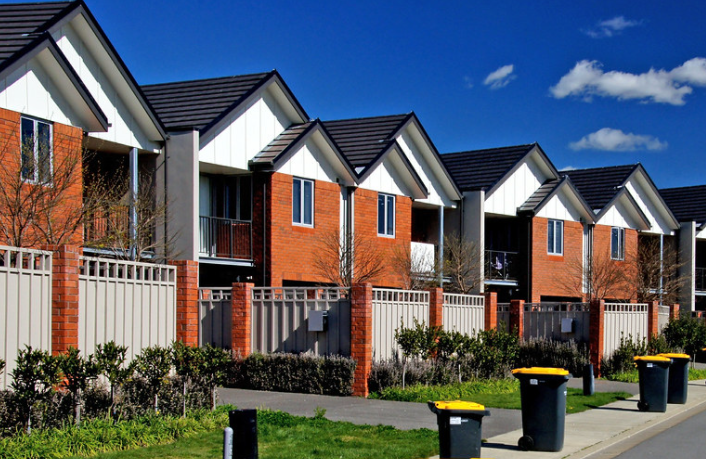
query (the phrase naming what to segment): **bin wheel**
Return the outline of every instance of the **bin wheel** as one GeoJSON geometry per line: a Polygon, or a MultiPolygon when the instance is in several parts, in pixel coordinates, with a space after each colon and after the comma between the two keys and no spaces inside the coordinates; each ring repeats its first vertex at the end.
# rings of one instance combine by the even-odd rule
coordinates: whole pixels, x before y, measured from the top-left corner
{"type": "Polygon", "coordinates": [[[649,408],[649,404],[645,402],[639,401],[637,405],[640,412],[641,411],[647,411],[649,408]]]}
{"type": "Polygon", "coordinates": [[[534,441],[532,437],[526,435],[521,437],[518,441],[518,446],[521,450],[526,451],[533,449],[534,445],[534,441]]]}

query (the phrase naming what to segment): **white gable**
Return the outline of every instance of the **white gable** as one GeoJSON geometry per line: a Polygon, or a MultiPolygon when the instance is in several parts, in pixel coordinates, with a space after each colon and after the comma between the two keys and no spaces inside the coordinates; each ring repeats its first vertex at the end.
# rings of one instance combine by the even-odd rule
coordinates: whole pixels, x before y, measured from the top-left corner
{"type": "Polygon", "coordinates": [[[696,234],[696,238],[699,239],[706,239],[706,228],[705,228],[702,230],[697,232],[696,234]]]}
{"type": "Polygon", "coordinates": [[[537,155],[533,155],[524,160],[515,171],[505,178],[502,182],[491,194],[486,196],[485,209],[486,213],[515,216],[518,208],[550,177],[544,173],[534,158],[537,155]]]}
{"type": "Polygon", "coordinates": [[[336,182],[337,174],[335,170],[329,162],[326,156],[316,143],[313,137],[309,137],[306,142],[302,145],[290,156],[288,160],[277,169],[277,172],[314,180],[330,182],[336,182]]]}
{"type": "Polygon", "coordinates": [[[674,233],[668,220],[664,213],[664,206],[657,198],[644,178],[639,174],[634,174],[626,184],[626,187],[633,197],[642,211],[649,221],[651,228],[645,232],[655,234],[673,235],[674,233]]]}
{"type": "Polygon", "coordinates": [[[247,169],[249,161],[269,144],[274,139],[293,123],[268,89],[262,92],[260,96],[229,114],[227,118],[200,140],[200,161],[241,169],[247,169]]]}
{"type": "MultiPolygon", "coordinates": [[[[422,136],[417,132],[416,126],[410,125],[397,136],[396,140],[405,155],[427,189],[429,196],[424,199],[420,199],[417,201],[442,206],[455,207],[455,201],[444,188],[441,180],[448,181],[444,174],[443,170],[438,162],[431,163],[422,151],[430,149],[425,145],[419,145],[423,140],[422,136]]],[[[427,152],[429,156],[434,155],[430,152],[427,152]]]]}
{"type": "Polygon", "coordinates": [[[59,47],[103,112],[111,125],[107,132],[94,132],[92,136],[120,144],[158,152],[160,146],[156,141],[160,140],[151,121],[122,75],[82,15],[78,15],[68,23],[62,25],[53,32],[53,37],[59,47]],[[153,132],[148,133],[146,126],[151,126],[153,132]]]}
{"type": "Polygon", "coordinates": [[[382,162],[376,166],[360,185],[361,188],[391,194],[407,196],[413,196],[412,192],[406,184],[403,177],[409,174],[397,155],[392,152],[386,156],[382,162]]]}
{"type": "Polygon", "coordinates": [[[631,211],[628,207],[626,202],[627,198],[623,197],[614,202],[605,212],[596,224],[602,225],[632,229],[639,229],[642,225],[631,215],[631,211]]]}
{"type": "Polygon", "coordinates": [[[579,222],[581,220],[581,216],[564,188],[553,196],[541,209],[537,216],[550,219],[579,222]]]}

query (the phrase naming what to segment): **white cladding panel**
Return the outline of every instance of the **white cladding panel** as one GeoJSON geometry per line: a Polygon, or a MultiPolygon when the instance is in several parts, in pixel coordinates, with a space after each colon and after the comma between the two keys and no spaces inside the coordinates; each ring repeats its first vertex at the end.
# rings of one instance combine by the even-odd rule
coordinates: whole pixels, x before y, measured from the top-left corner
{"type": "Polygon", "coordinates": [[[642,211],[646,216],[651,226],[646,232],[656,234],[661,234],[670,235],[674,233],[670,228],[668,223],[658,210],[658,204],[661,208],[661,203],[654,201],[651,193],[633,176],[627,183],[626,187],[640,207],[642,211]]]}
{"type": "Polygon", "coordinates": [[[503,183],[489,196],[486,197],[485,208],[486,213],[498,214],[515,216],[518,207],[524,203],[541,185],[544,181],[548,179],[533,160],[523,161],[517,170],[505,179],[503,183]]]}
{"type": "Polygon", "coordinates": [[[420,199],[416,201],[442,206],[440,205],[453,206],[453,201],[445,193],[441,184],[432,167],[424,156],[419,147],[409,134],[405,129],[396,139],[397,142],[416,172],[419,176],[427,189],[429,196],[425,199],[420,199]]]}
{"type": "Polygon", "coordinates": [[[66,125],[80,125],[79,117],[72,110],[37,59],[34,59],[22,66],[0,81],[0,107],[66,125]]]}
{"type": "Polygon", "coordinates": [[[700,231],[697,231],[696,236],[697,239],[706,239],[706,228],[700,231]]]}
{"type": "Polygon", "coordinates": [[[335,183],[337,177],[335,171],[328,161],[326,157],[314,140],[310,137],[304,144],[300,146],[280,168],[278,168],[278,172],[291,175],[310,179],[335,183]]]}
{"type": "Polygon", "coordinates": [[[596,224],[609,226],[613,227],[630,228],[634,229],[638,228],[638,223],[634,221],[624,203],[619,200],[613,204],[596,224]]]}
{"type": "Polygon", "coordinates": [[[248,162],[289,126],[292,122],[268,91],[264,91],[262,96],[254,100],[247,106],[230,114],[219,126],[200,140],[200,161],[241,169],[247,170],[248,162]]]}
{"type": "Polygon", "coordinates": [[[561,190],[548,201],[537,215],[544,218],[578,222],[580,219],[580,214],[570,200],[565,191],[561,190]]]}
{"type": "Polygon", "coordinates": [[[151,141],[121,98],[116,87],[85,43],[69,22],[57,30],[53,37],[61,50],[105,115],[111,125],[105,133],[101,132],[91,133],[91,136],[121,144],[146,150],[157,151],[161,147],[156,143],[151,141]]]}
{"type": "Polygon", "coordinates": [[[400,173],[395,167],[389,154],[370,174],[359,186],[366,189],[379,192],[398,195],[411,196],[411,194],[404,182],[400,173]]]}

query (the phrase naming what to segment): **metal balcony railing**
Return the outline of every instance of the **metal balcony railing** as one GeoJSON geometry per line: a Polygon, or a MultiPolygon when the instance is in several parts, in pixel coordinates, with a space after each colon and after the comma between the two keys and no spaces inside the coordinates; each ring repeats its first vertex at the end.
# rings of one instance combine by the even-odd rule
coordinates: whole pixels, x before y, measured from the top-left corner
{"type": "Polygon", "coordinates": [[[518,275],[519,265],[517,262],[519,258],[519,253],[514,252],[491,250],[485,250],[485,276],[486,280],[503,280],[514,281],[518,280],[518,275]]]}
{"type": "Polygon", "coordinates": [[[246,260],[252,260],[252,223],[247,221],[205,216],[200,216],[200,253],[205,256],[216,258],[224,258],[246,260]]]}
{"type": "Polygon", "coordinates": [[[697,267],[695,270],[695,291],[706,291],[706,268],[701,267],[697,267]]]}

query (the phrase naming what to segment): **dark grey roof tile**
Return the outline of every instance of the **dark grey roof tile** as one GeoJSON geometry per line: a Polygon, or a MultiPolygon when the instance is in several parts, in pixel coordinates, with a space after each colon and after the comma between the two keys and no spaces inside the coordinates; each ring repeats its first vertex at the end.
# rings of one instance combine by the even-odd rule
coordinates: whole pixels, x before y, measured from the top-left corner
{"type": "Polygon", "coordinates": [[[560,171],[561,175],[566,175],[570,177],[573,183],[585,200],[594,211],[598,211],[607,205],[625,183],[628,178],[640,164],[627,165],[573,170],[560,171]]]}
{"type": "Polygon", "coordinates": [[[515,166],[537,144],[528,144],[515,146],[450,153],[440,155],[444,165],[460,190],[467,191],[488,190],[515,166]]]}
{"type": "Polygon", "coordinates": [[[706,185],[695,186],[661,189],[659,191],[662,197],[678,221],[683,222],[694,221],[700,224],[706,223],[706,185]]]}

